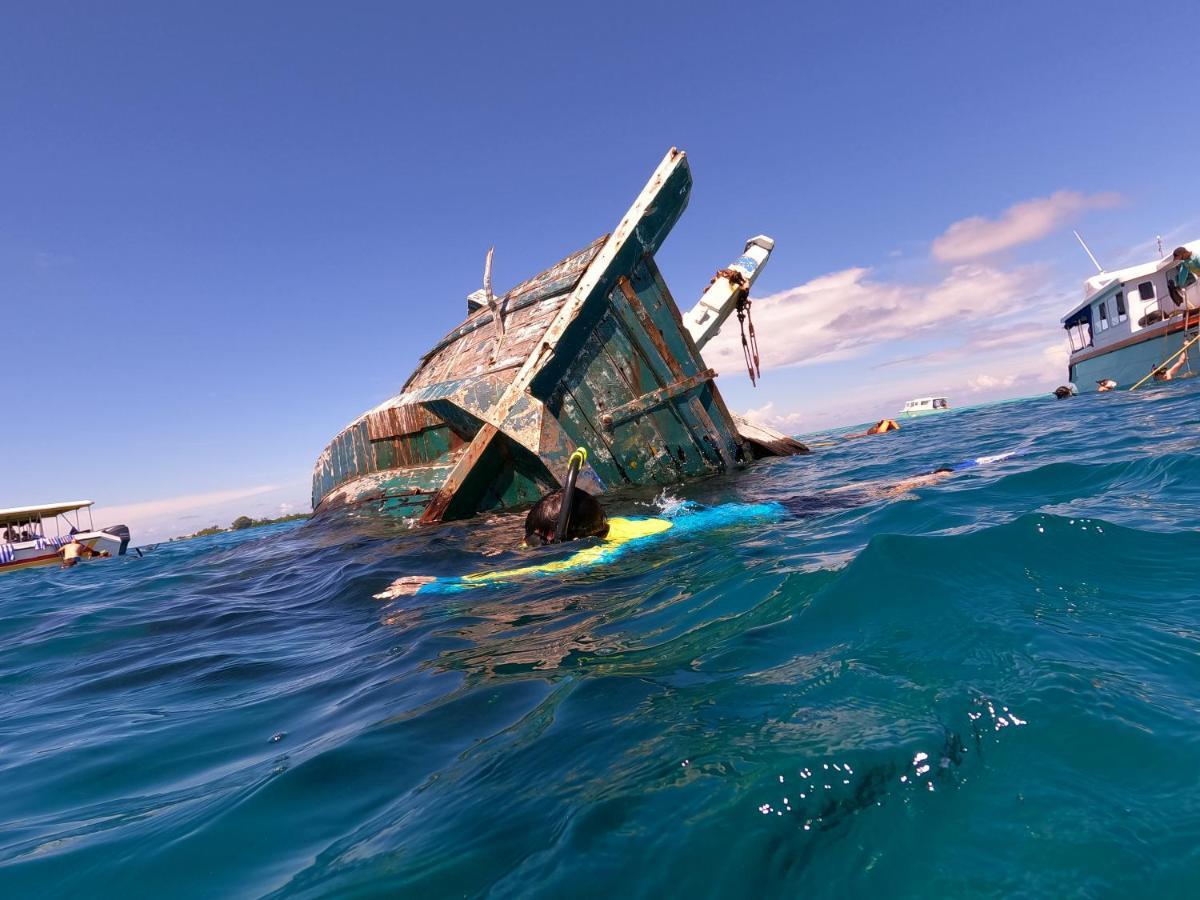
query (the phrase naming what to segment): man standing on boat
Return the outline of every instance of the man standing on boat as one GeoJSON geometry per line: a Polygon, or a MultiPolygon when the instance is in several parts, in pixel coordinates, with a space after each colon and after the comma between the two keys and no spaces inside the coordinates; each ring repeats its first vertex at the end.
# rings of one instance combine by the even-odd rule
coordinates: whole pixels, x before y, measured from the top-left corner
{"type": "Polygon", "coordinates": [[[1175,277],[1175,285],[1181,289],[1187,286],[1189,279],[1193,277],[1200,277],[1200,256],[1193,254],[1187,247],[1181,246],[1173,250],[1172,258],[1179,265],[1175,277]]]}

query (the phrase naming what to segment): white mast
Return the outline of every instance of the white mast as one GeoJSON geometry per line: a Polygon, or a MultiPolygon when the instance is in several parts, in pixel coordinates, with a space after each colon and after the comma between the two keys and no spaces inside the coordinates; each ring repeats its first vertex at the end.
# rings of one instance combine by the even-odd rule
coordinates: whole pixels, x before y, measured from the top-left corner
{"type": "Polygon", "coordinates": [[[1073,230],[1073,233],[1099,272],[1102,273],[1105,271],[1077,230],[1073,230]]]}

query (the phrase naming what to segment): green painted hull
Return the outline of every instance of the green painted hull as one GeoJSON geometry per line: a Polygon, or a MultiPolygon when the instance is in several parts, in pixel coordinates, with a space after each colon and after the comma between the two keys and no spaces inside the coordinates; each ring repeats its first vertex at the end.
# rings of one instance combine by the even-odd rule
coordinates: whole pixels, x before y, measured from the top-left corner
{"type": "MultiPolygon", "coordinates": [[[[1134,386],[1155,368],[1178,353],[1191,333],[1183,333],[1184,322],[1180,317],[1148,332],[1145,339],[1119,348],[1070,363],[1068,371],[1068,381],[1075,384],[1080,393],[1096,391],[1100,380],[1109,379],[1116,381],[1121,389],[1134,386]]],[[[1191,361],[1194,365],[1196,357],[1192,353],[1191,361]]],[[[1184,373],[1191,371],[1189,367],[1184,369],[1184,373]]]]}
{"type": "MultiPolygon", "coordinates": [[[[763,452],[741,436],[683,322],[652,257],[687,205],[692,179],[685,155],[672,149],[616,230],[508,292],[493,309],[481,305],[424,357],[400,394],[358,418],[334,438],[318,460],[313,475],[313,508],[318,512],[349,505],[428,522],[469,517],[484,511],[524,507],[561,482],[572,450],[582,445],[590,454],[579,485],[598,493],[626,485],[669,484],[734,468],[763,452]]],[[[797,443],[789,452],[805,452],[797,443]]]]}

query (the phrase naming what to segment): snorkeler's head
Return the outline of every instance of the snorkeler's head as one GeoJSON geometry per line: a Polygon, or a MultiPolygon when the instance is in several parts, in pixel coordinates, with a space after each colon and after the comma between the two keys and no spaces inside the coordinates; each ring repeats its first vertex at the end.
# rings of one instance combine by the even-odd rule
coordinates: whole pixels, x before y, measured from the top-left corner
{"type": "MultiPolygon", "coordinates": [[[[576,487],[573,492],[571,511],[564,540],[573,540],[593,536],[605,536],[608,531],[608,521],[601,504],[584,489],[576,487]]],[[[538,501],[528,513],[525,525],[526,543],[535,546],[553,542],[563,500],[563,490],[555,490],[538,501]]]]}
{"type": "Polygon", "coordinates": [[[952,467],[943,466],[943,467],[936,468],[932,474],[951,474],[955,471],[952,467]]]}

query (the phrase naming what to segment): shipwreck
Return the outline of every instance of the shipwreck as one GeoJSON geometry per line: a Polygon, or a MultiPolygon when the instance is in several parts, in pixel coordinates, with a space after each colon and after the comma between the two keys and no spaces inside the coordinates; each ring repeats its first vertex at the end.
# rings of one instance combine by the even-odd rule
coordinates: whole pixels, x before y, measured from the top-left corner
{"type": "MultiPolygon", "coordinates": [[[[726,406],[700,351],[734,312],[742,320],[749,307],[749,291],[774,247],[764,235],[750,239],[741,257],[719,271],[694,308],[682,315],[655,264],[654,255],[687,206],[693,180],[685,153],[671,149],[615,230],[498,297],[492,292],[490,250],[482,289],[467,297],[467,318],[423,356],[400,393],[355,419],[333,439],[314,465],[312,504],[315,513],[350,505],[430,523],[529,505],[563,480],[571,454],[580,445],[589,451],[578,484],[596,494],[629,485],[665,485],[740,467],[760,457],[808,452],[801,443],[733,416],[726,406]]],[[[743,344],[753,378],[757,364],[757,349],[743,326],[743,344]]]]}

